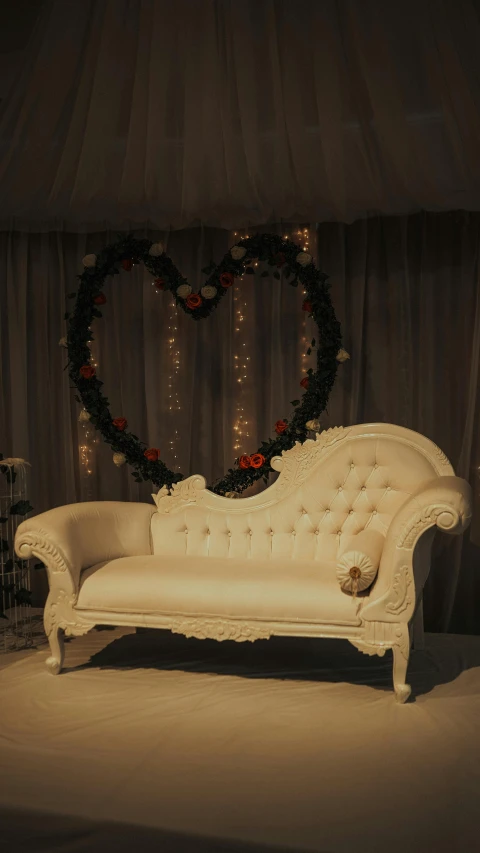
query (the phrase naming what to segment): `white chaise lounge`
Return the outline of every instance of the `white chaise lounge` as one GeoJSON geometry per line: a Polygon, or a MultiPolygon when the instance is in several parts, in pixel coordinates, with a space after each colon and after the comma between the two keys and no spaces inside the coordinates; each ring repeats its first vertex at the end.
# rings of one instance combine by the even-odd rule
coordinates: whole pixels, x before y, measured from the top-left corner
{"type": "Polygon", "coordinates": [[[165,487],[154,497],[155,503],[87,502],[57,508],[22,522],[17,531],[16,550],[20,558],[38,557],[47,567],[50,591],[45,610],[45,626],[52,652],[46,663],[52,674],[60,672],[64,660],[63,635],[82,635],[98,624],[159,627],[199,638],[244,641],[279,635],[345,638],[364,653],[383,655],[387,648],[393,648],[393,682],[397,700],[404,703],[411,692],[406,680],[413,619],[420,630],[422,592],[430,567],[430,553],[435,527],[451,533],[463,533],[471,519],[469,483],[457,477],[445,455],[430,440],[410,430],[387,424],[371,424],[327,430],[271,461],[280,475],[263,493],[236,501],[207,491],[203,476],[192,476],[176,485],[170,495],[165,487]]]}

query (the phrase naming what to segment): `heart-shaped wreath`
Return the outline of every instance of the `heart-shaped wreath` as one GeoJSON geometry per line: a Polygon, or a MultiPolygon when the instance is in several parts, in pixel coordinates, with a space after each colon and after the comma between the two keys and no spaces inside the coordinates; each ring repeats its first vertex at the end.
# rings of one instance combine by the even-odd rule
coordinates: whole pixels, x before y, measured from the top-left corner
{"type": "MultiPolygon", "coordinates": [[[[103,289],[107,277],[119,274],[118,264],[128,272],[136,263],[143,263],[154,278],[155,288],[173,293],[177,304],[196,321],[210,316],[233,283],[236,277],[255,274],[254,261],[274,267],[273,276],[280,280],[280,270],[292,286],[302,285],[307,295],[301,307],[315,320],[318,329],[318,343],[313,339],[308,352],[317,347],[317,370],[310,368],[300,382],[304,390],[302,399],[293,401],[294,411],[289,420],[281,419],[275,423],[276,437],[263,442],[257,451],[250,456],[242,455],[236,462],[238,467],[229,469],[226,475],[209,488],[220,495],[238,495],[262,476],[267,482],[272,457],[305,440],[309,429],[319,428],[316,420],[326,407],[339,362],[349,357],[341,347],[341,331],[331,302],[326,275],[317,270],[311,256],[292,241],[273,234],[261,234],[242,239],[228,251],[218,265],[212,264],[202,271],[209,277],[199,293],[195,293],[169,257],[164,252],[161,244],[125,235],[96,255],[87,255],[83,260],[84,268],[77,293],[70,294],[76,300],[72,315],[67,312],[68,330],[66,341],[69,374],[80,395],[75,398],[82,403],[92,423],[113,450],[117,461],[130,463],[136,482],[149,481],[159,487],[165,485],[169,488],[185,476],[169,470],[160,458],[158,449],[149,447],[127,429],[128,423],[124,416],[112,418],[108,399],[101,393],[102,384],[91,361],[89,343],[93,338],[91,330],[92,320],[103,317],[99,307],[107,302],[103,289]]],[[[265,269],[259,275],[265,277],[271,274],[265,269]]]]}

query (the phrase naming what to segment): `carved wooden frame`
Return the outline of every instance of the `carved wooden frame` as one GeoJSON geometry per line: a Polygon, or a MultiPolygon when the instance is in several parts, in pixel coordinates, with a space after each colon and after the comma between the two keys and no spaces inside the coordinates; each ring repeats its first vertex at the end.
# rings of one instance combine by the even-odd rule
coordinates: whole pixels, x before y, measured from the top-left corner
{"type": "Polygon", "coordinates": [[[77,595],[69,563],[59,547],[46,536],[30,533],[21,534],[16,542],[16,553],[24,559],[35,557],[43,562],[47,569],[50,589],[44,611],[44,627],[50,646],[51,654],[45,663],[51,674],[57,674],[62,670],[64,659],[64,636],[78,636],[88,633],[97,623],[86,618],[75,608],[77,595]]]}

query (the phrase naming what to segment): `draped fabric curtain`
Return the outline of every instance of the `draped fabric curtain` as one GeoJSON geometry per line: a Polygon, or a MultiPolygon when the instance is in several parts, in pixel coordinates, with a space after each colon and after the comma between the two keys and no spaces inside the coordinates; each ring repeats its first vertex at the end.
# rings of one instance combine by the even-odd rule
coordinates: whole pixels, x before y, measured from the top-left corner
{"type": "Polygon", "coordinates": [[[377,214],[400,215],[422,210],[480,209],[480,0],[442,0],[387,2],[380,0],[92,0],[46,0],[0,110],[0,228],[36,231],[65,230],[89,232],[137,227],[180,228],[204,225],[226,228],[279,221],[345,221],[377,214]]]}
{"type": "Polygon", "coordinates": [[[438,535],[435,544],[436,557],[425,595],[426,624],[435,630],[480,631],[480,619],[476,602],[480,593],[480,295],[479,272],[480,214],[457,212],[362,220],[351,225],[325,224],[318,229],[318,253],[322,268],[332,276],[334,304],[343,326],[346,348],[352,352],[351,370],[340,371],[331,399],[327,424],[378,421],[395,423],[419,431],[435,441],[449,457],[457,474],[471,481],[474,495],[474,513],[471,529],[462,539],[438,535]]]}
{"type": "MultiPolygon", "coordinates": [[[[472,528],[462,540],[439,537],[424,604],[430,630],[480,631],[477,601],[480,594],[480,480],[475,476],[480,463],[480,295],[478,279],[480,213],[421,214],[408,217],[373,218],[349,225],[324,224],[310,231],[310,249],[317,252],[318,266],[330,276],[333,300],[351,360],[341,366],[322,427],[374,421],[395,422],[426,434],[447,453],[458,474],[469,479],[475,490],[475,512],[472,528]]],[[[197,324],[173,308],[171,298],[156,291],[140,266],[111,280],[104,289],[107,297],[102,319],[95,321],[93,351],[113,415],[125,415],[133,431],[151,445],[160,447],[165,462],[186,475],[202,472],[210,484],[229,468],[241,451],[255,451],[260,441],[272,434],[274,422],[292,411],[291,401],[300,397],[299,380],[311,362],[305,348],[317,332],[301,310],[302,292],[276,279],[247,276],[237,283],[210,318],[197,324]]],[[[116,238],[113,232],[85,235],[0,233],[0,449],[6,454],[27,458],[32,464],[30,498],[36,511],[85,498],[151,500],[149,484],[137,485],[126,468],[115,468],[110,449],[102,442],[91,444],[87,463],[79,450],[85,438],[65,368],[66,352],[58,345],[82,257],[116,238]]],[[[221,229],[199,229],[168,233],[150,232],[151,239],[164,239],[171,257],[196,289],[202,284],[201,266],[220,257],[239,236],[221,229]]],[[[281,232],[303,241],[297,226],[282,226],[281,232]]]]}

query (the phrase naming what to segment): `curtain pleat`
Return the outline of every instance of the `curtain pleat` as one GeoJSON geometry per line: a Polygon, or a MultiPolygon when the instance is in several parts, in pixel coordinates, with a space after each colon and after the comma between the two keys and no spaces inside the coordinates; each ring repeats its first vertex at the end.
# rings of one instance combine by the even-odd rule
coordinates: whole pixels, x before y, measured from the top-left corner
{"type": "Polygon", "coordinates": [[[363,217],[406,214],[422,210],[480,210],[480,53],[480,8],[478,0],[385,2],[381,0],[241,0],[46,0],[0,109],[0,229],[5,230],[100,232],[135,228],[176,229],[203,225],[228,229],[282,221],[352,221],[363,217]]]}
{"type": "MultiPolygon", "coordinates": [[[[373,218],[346,225],[335,223],[319,225],[316,232],[318,266],[330,276],[334,304],[351,360],[342,365],[321,427],[375,421],[396,423],[423,432],[445,451],[457,471],[474,485],[475,511],[471,529],[461,541],[437,536],[434,564],[426,592],[425,609],[429,629],[479,632],[480,558],[480,401],[479,387],[480,307],[478,272],[480,213],[419,214],[405,217],[373,218]]],[[[144,270],[137,266],[106,282],[103,318],[95,321],[93,350],[113,416],[125,415],[133,432],[152,446],[160,447],[164,462],[187,475],[201,472],[210,484],[229,469],[240,452],[252,452],[273,432],[275,420],[291,416],[291,401],[301,397],[300,380],[312,357],[302,357],[316,330],[301,310],[302,291],[275,279],[249,275],[238,281],[208,320],[197,323],[175,309],[169,296],[156,291],[144,270]],[[243,437],[234,431],[241,415],[243,437]]],[[[127,467],[119,469],[112,463],[112,451],[101,441],[93,447],[92,475],[79,462],[79,441],[83,433],[65,365],[67,355],[57,342],[65,332],[64,312],[72,305],[67,295],[75,290],[82,257],[116,239],[112,230],[88,235],[0,233],[0,451],[31,461],[30,498],[37,511],[91,497],[101,499],[150,500],[150,484],[136,485],[127,467]]],[[[151,240],[163,239],[168,253],[196,290],[205,280],[200,267],[220,258],[239,237],[223,229],[199,228],[169,233],[149,232],[151,240]]],[[[274,230],[296,236],[296,228],[283,224],[274,230]]]]}

